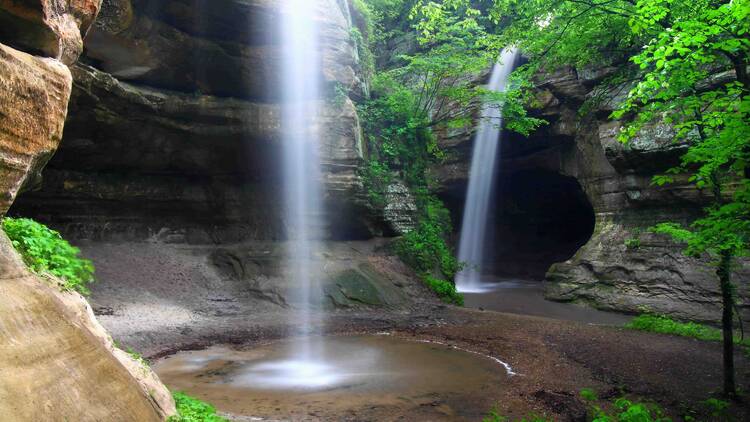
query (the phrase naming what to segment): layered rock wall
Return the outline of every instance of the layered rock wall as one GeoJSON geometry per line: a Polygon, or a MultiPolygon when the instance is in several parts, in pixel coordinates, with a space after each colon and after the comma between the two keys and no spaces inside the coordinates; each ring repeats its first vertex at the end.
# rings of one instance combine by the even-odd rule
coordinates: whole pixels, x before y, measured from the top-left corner
{"type": "MultiPolygon", "coordinates": [[[[648,233],[649,226],[664,221],[688,222],[698,217],[710,198],[710,193],[698,190],[683,175],[674,183],[659,187],[650,183],[653,176],[677,164],[686,146],[672,143],[669,128],[656,126],[644,131],[626,146],[616,139],[621,123],[609,119],[610,113],[627,91],[627,86],[615,90],[594,108],[583,112],[584,103],[593,95],[594,88],[611,69],[591,71],[564,70],[539,77],[536,114],[550,122],[527,139],[507,133],[501,145],[498,187],[522,183],[522,178],[541,172],[574,179],[585,194],[595,217],[594,231],[581,227],[590,224],[572,214],[557,226],[579,226],[591,236],[569,252],[562,262],[552,265],[545,278],[547,297],[554,300],[581,302],[600,308],[635,313],[646,311],[662,313],[678,318],[715,322],[720,318],[720,298],[714,270],[709,261],[687,258],[681,253],[682,247],[666,238],[648,233]]],[[[434,169],[444,197],[459,205],[463,201],[471,156],[471,132],[459,131],[442,135],[441,143],[452,155],[452,160],[434,169]]],[[[525,222],[532,229],[514,237],[512,233],[497,231],[494,243],[515,242],[514,249],[533,248],[539,257],[547,244],[537,231],[551,232],[556,229],[531,222],[525,222]]],[[[523,199],[532,197],[540,186],[510,197],[498,198],[498,218],[506,218],[523,199]]],[[[558,214],[577,196],[572,192],[546,207],[548,216],[558,214]]],[[[750,318],[745,300],[750,292],[740,283],[740,309],[745,319],[750,318]]],[[[735,275],[739,281],[748,277],[747,266],[738,269],[735,275]]],[[[582,207],[578,213],[588,212],[582,207]]]]}
{"type": "MultiPolygon", "coordinates": [[[[174,403],[169,392],[148,368],[143,368],[126,354],[113,346],[111,339],[96,321],[86,301],[75,293],[63,292],[55,279],[31,274],[5,234],[0,229],[0,421],[57,421],[62,420],[91,421],[112,420],[159,421],[175,413],[174,403]]],[[[60,143],[72,82],[71,73],[64,63],[73,63],[80,52],[82,36],[98,11],[99,1],[25,1],[0,1],[0,143],[0,219],[4,215],[20,191],[36,184],[42,169],[60,143]],[[21,48],[26,52],[9,47],[6,43],[21,48]]]]}
{"type": "MultiPolygon", "coordinates": [[[[69,236],[93,239],[165,240],[172,242],[205,243],[283,239],[285,235],[281,193],[281,132],[278,107],[282,69],[278,24],[282,11],[280,1],[198,0],[169,0],[151,1],[107,0],[103,4],[102,17],[89,33],[83,63],[73,67],[74,84],[70,111],[62,146],[47,169],[41,190],[23,197],[13,211],[20,215],[30,215],[53,224],[69,236]]],[[[361,184],[357,172],[363,154],[360,124],[352,98],[361,97],[367,90],[361,78],[347,2],[321,0],[317,18],[321,30],[322,84],[325,98],[320,98],[323,172],[329,220],[339,222],[328,228],[330,238],[362,237],[373,230],[363,198],[357,192],[361,184]]]]}

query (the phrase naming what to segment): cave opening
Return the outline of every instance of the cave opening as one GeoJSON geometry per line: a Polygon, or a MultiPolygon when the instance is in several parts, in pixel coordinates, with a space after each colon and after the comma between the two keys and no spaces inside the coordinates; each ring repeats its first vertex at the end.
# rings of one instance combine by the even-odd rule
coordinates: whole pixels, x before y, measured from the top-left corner
{"type": "MultiPolygon", "coordinates": [[[[501,279],[508,278],[541,281],[552,264],[569,259],[590,239],[594,231],[595,219],[593,208],[577,179],[546,169],[508,169],[497,176],[487,228],[489,232],[486,241],[484,262],[482,266],[484,275],[501,279]]],[[[448,191],[442,196],[446,204],[456,218],[454,224],[457,229],[461,226],[465,188],[448,191]]]]}
{"type": "Polygon", "coordinates": [[[594,232],[595,218],[593,208],[581,186],[575,178],[562,175],[553,171],[537,169],[533,170],[524,170],[503,174],[498,178],[489,228],[493,232],[489,239],[485,267],[494,275],[501,277],[515,277],[541,281],[551,265],[571,258],[590,238],[594,232]]]}

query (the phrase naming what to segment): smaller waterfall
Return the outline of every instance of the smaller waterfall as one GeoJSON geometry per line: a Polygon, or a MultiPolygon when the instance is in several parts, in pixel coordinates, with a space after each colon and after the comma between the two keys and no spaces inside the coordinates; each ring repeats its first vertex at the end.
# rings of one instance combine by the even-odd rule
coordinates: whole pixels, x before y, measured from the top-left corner
{"type": "MultiPolygon", "coordinates": [[[[459,247],[459,260],[466,264],[466,268],[456,275],[456,287],[461,292],[480,292],[486,290],[481,280],[482,270],[488,225],[488,215],[493,189],[498,147],[501,139],[502,109],[495,104],[487,104],[482,108],[480,125],[475,136],[468,188],[463,217],[459,247]]],[[[493,68],[488,88],[495,92],[505,92],[508,78],[514,68],[518,55],[516,49],[510,48],[503,51],[499,61],[493,68]]]]}

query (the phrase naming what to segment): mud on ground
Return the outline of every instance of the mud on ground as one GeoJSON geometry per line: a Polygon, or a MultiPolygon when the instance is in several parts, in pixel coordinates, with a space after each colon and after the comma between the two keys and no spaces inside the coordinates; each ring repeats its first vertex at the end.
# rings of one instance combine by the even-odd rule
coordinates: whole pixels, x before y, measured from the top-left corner
{"type": "MultiPolygon", "coordinates": [[[[331,249],[334,272],[366,266],[365,278],[374,290],[367,290],[384,303],[369,305],[356,298],[319,311],[313,328],[316,334],[338,335],[387,332],[404,338],[429,339],[492,356],[510,364],[517,375],[488,393],[499,411],[513,420],[532,413],[549,416],[556,421],[584,421],[585,404],[579,398],[580,389],[593,388],[605,400],[625,395],[656,400],[678,421],[688,408],[695,408],[702,400],[719,395],[721,384],[721,345],[684,338],[632,331],[621,328],[458,308],[436,302],[403,265],[372,243],[342,242],[331,249]]],[[[286,322],[294,307],[279,300],[272,283],[284,275],[247,271],[248,264],[238,264],[249,276],[235,276],[214,265],[215,249],[145,244],[91,244],[83,249],[96,263],[100,282],[94,289],[92,303],[101,321],[117,340],[154,360],[177,351],[223,344],[246,347],[299,334],[297,327],[286,322]],[[271,287],[259,292],[253,278],[260,274],[271,287]]],[[[353,409],[330,419],[341,420],[452,420],[439,415],[443,399],[437,397],[426,403],[417,403],[409,409],[372,407],[353,409]]],[[[750,384],[750,363],[739,350],[736,356],[738,384],[746,390],[750,384]]],[[[747,405],[733,405],[734,420],[750,420],[747,405]]],[[[695,420],[716,420],[705,413],[698,413],[695,420]]],[[[486,397],[477,398],[477,405],[486,406],[486,397]]],[[[321,420],[321,415],[310,415],[309,420],[321,420]]]]}

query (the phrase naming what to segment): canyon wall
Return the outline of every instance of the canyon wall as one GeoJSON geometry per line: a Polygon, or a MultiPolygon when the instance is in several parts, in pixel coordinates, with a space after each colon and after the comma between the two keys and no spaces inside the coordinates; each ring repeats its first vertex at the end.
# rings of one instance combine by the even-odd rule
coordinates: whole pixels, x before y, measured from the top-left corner
{"type": "MultiPolygon", "coordinates": [[[[47,222],[71,238],[101,241],[150,241],[180,244],[222,244],[246,241],[276,241],[285,239],[281,192],[279,101],[281,67],[278,25],[281,2],[254,0],[104,0],[100,16],[89,32],[82,60],[72,66],[73,87],[63,144],[43,173],[29,172],[31,159],[17,166],[31,192],[24,194],[10,212],[47,222]]],[[[651,186],[651,176],[677,163],[684,146],[669,143],[669,129],[653,127],[625,147],[615,139],[619,123],[607,119],[623,90],[613,93],[595,108],[582,113],[582,106],[610,68],[582,71],[571,69],[539,77],[537,114],[551,122],[527,139],[509,134],[502,145],[494,218],[492,270],[501,275],[546,280],[549,299],[584,302],[597,307],[636,313],[647,310],[685,318],[714,321],[720,308],[715,278],[707,262],[683,257],[680,245],[646,232],[649,225],[666,220],[690,221],[698,216],[708,197],[684,180],[662,187],[651,186]]],[[[362,239],[405,231],[413,224],[414,204],[403,186],[391,186],[386,210],[373,210],[362,191],[357,169],[365,153],[354,101],[368,96],[351,27],[359,20],[348,1],[325,0],[316,17],[323,31],[321,80],[325,88],[321,119],[327,218],[330,239],[362,239]]],[[[449,130],[438,135],[450,159],[431,170],[436,189],[460,223],[471,152],[471,130],[449,130]]],[[[52,154],[48,148],[34,159],[43,163],[52,154]]],[[[63,58],[66,45],[79,45],[70,41],[54,51],[63,58]]],[[[23,184],[17,177],[10,191],[14,195],[23,184]]],[[[744,266],[737,276],[748,276],[744,266]]]]}
{"type": "MultiPolygon", "coordinates": [[[[663,221],[689,222],[701,215],[701,210],[711,198],[711,193],[698,190],[682,175],[672,184],[657,187],[651,183],[652,177],[677,164],[686,147],[672,142],[670,128],[657,126],[649,127],[625,146],[616,139],[621,123],[609,119],[609,115],[628,90],[625,86],[612,90],[593,108],[584,108],[584,103],[594,95],[595,88],[612,69],[587,70],[564,69],[553,74],[540,75],[537,82],[537,104],[532,112],[550,122],[527,138],[507,133],[503,141],[498,182],[497,228],[495,235],[497,271],[512,276],[529,276],[546,281],[546,297],[553,300],[585,303],[598,308],[635,313],[650,311],[681,318],[715,323],[720,319],[721,299],[715,274],[709,261],[685,257],[681,252],[683,246],[648,232],[648,227],[663,221]],[[529,208],[529,200],[534,204],[534,213],[518,212],[529,208]],[[540,191],[545,199],[534,202],[540,191]],[[549,186],[555,186],[554,192],[545,193],[549,186]]],[[[442,135],[441,143],[451,154],[451,159],[433,170],[439,182],[441,194],[450,203],[460,203],[463,198],[472,143],[471,132],[458,131],[442,135]]],[[[744,319],[750,318],[747,286],[739,283],[739,307],[744,319]]],[[[735,275],[738,280],[746,279],[750,273],[747,266],[741,266],[735,275]]]]}
{"type": "MultiPolygon", "coordinates": [[[[102,13],[87,38],[87,47],[80,63],[73,66],[73,93],[62,146],[45,171],[40,189],[23,197],[13,212],[46,221],[73,238],[112,240],[153,240],[182,243],[222,243],[246,240],[279,240],[285,238],[281,192],[280,146],[279,100],[282,70],[279,28],[281,1],[197,0],[104,0],[102,13]]],[[[328,221],[336,221],[327,229],[331,238],[366,237],[379,230],[366,203],[357,192],[361,184],[356,171],[363,154],[361,129],[353,100],[365,96],[368,88],[360,73],[348,2],[328,0],[320,2],[317,19],[321,29],[322,81],[324,96],[321,101],[321,155],[323,160],[328,221]]]]}
{"type": "MultiPolygon", "coordinates": [[[[150,370],[133,361],[126,353],[116,349],[108,335],[98,323],[85,300],[78,294],[61,291],[54,278],[30,273],[4,233],[0,231],[0,420],[17,421],[55,421],[63,419],[81,421],[118,420],[157,421],[176,413],[171,395],[150,370]]],[[[99,1],[11,1],[0,1],[0,219],[4,216],[19,192],[38,183],[41,171],[56,149],[61,139],[72,85],[71,73],[66,65],[74,63],[82,49],[82,40],[98,11],[99,1]]]]}

